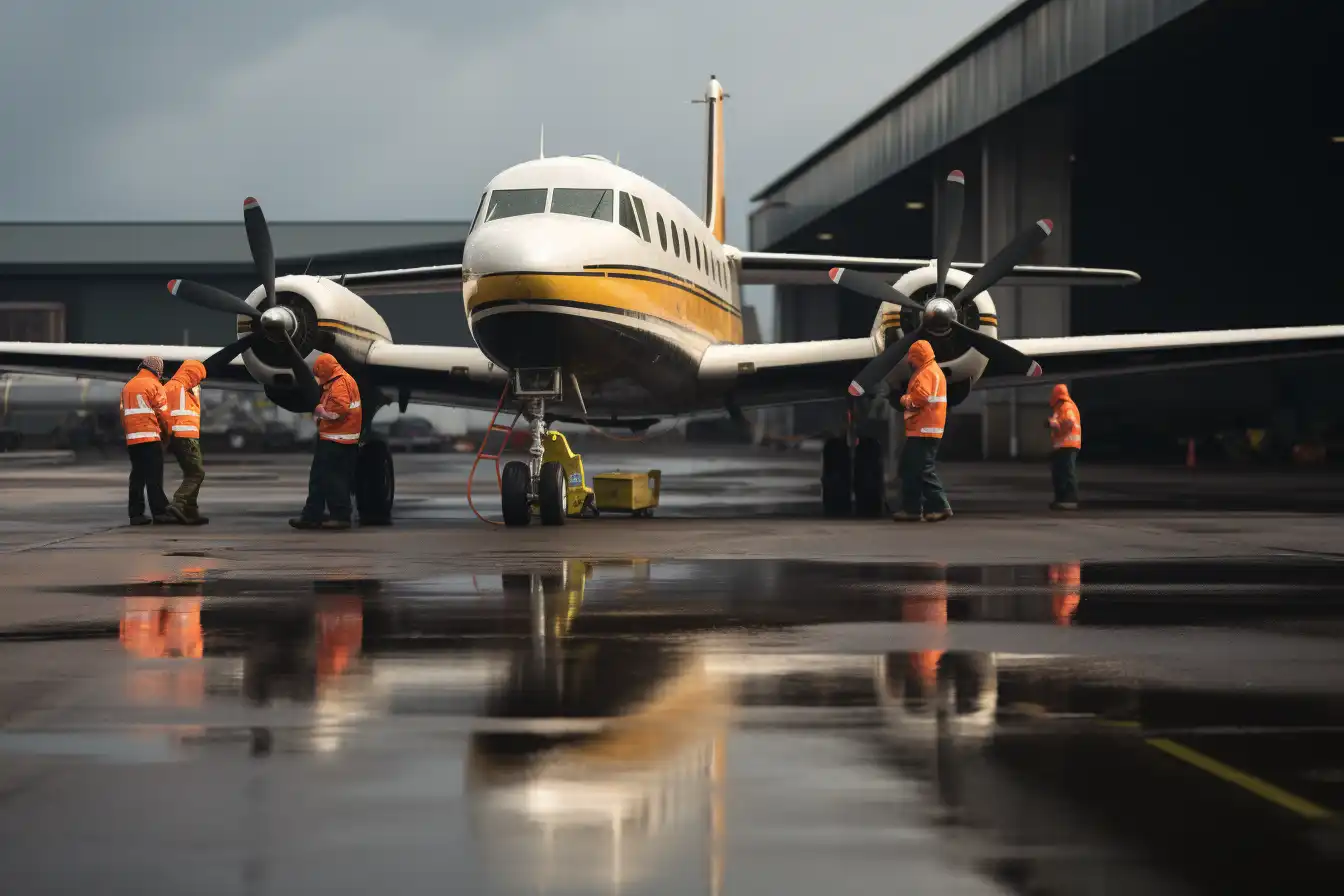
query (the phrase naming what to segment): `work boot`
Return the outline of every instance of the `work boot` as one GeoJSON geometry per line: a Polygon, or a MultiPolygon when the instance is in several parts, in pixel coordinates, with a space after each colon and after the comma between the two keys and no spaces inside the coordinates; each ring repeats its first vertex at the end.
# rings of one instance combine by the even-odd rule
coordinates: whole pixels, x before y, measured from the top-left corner
{"type": "Polygon", "coordinates": [[[328,519],[323,521],[320,525],[321,529],[334,530],[344,530],[352,528],[350,520],[328,519]]]}
{"type": "Polygon", "coordinates": [[[1075,502],[1054,502],[1050,505],[1050,509],[1057,511],[1074,511],[1078,510],[1078,504],[1075,502]]]}
{"type": "Polygon", "coordinates": [[[923,520],[930,523],[943,521],[952,517],[952,511],[948,508],[947,510],[937,511],[931,513],[927,513],[923,516],[923,520]]]}
{"type": "Polygon", "coordinates": [[[179,524],[189,524],[189,518],[185,511],[176,505],[170,504],[167,509],[167,513],[176,519],[179,524]]]}
{"type": "Polygon", "coordinates": [[[139,526],[150,525],[153,521],[150,517],[142,513],[130,518],[129,523],[132,526],[139,526]]]}
{"type": "Polygon", "coordinates": [[[187,524],[197,526],[209,524],[209,518],[201,515],[197,512],[187,514],[187,524]]]}
{"type": "Polygon", "coordinates": [[[894,522],[912,522],[919,521],[921,518],[919,514],[913,514],[903,511],[898,511],[891,516],[894,522]]]}
{"type": "Polygon", "coordinates": [[[153,523],[163,525],[178,525],[181,521],[169,512],[153,515],[153,523]]]}
{"type": "Polygon", "coordinates": [[[299,529],[319,529],[323,524],[319,521],[309,520],[301,518],[293,518],[289,520],[289,524],[292,528],[299,529]]]}

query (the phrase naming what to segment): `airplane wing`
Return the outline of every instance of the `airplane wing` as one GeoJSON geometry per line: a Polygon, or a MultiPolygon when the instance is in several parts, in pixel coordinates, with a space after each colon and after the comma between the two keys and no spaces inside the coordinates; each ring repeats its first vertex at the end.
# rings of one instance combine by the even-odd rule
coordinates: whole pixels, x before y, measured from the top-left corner
{"type": "Polygon", "coordinates": [[[360,296],[399,295],[452,292],[461,290],[462,264],[451,264],[402,269],[329,275],[323,275],[345,286],[360,296]]]}
{"type": "MultiPolygon", "coordinates": [[[[476,347],[374,344],[362,372],[367,382],[395,393],[406,387],[417,402],[494,410],[507,379],[507,372],[491,363],[476,347]]],[[[148,355],[159,355],[171,373],[177,363],[189,359],[203,360],[221,348],[216,346],[179,346],[78,343],[0,342],[0,371],[121,380],[131,377],[139,360],[148,355]]],[[[213,387],[234,390],[261,390],[237,357],[221,372],[207,381],[213,387]]]]}
{"type": "MultiPolygon", "coordinates": [[[[1003,340],[1042,365],[1044,379],[1002,375],[989,366],[975,389],[1007,388],[1055,381],[1344,354],[1344,325],[1003,340]]],[[[711,346],[702,357],[699,374],[702,381],[731,384],[732,398],[742,409],[842,398],[851,379],[876,353],[871,338],[859,338],[805,342],[711,346]]]]}
{"type": "MultiPolygon", "coordinates": [[[[909,259],[737,251],[740,267],[740,282],[744,285],[834,285],[827,274],[831,268],[837,267],[883,276],[893,281],[912,270],[927,267],[931,262],[927,259],[909,259]]],[[[1023,265],[1018,265],[996,283],[1008,286],[1123,286],[1137,284],[1141,278],[1133,271],[1116,269],[1023,265]]],[[[982,263],[953,262],[950,267],[972,273],[983,267],[982,263]]]]}

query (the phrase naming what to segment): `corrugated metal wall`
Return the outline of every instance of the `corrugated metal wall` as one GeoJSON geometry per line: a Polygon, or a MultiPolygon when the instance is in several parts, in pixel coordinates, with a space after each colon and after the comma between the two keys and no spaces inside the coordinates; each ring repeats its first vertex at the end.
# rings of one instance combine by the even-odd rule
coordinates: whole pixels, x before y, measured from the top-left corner
{"type": "Polygon", "coordinates": [[[750,216],[750,243],[753,249],[768,249],[814,219],[1015,107],[1053,87],[1168,22],[1202,4],[1205,0],[1050,0],[964,58],[823,159],[766,197],[763,206],[750,216]]]}

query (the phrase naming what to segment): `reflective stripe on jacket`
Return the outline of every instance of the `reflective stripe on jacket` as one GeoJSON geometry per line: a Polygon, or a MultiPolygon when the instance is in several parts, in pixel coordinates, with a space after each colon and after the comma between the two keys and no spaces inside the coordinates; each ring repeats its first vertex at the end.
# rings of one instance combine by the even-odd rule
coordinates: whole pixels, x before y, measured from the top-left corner
{"type": "Polygon", "coordinates": [[[930,344],[924,340],[918,340],[910,348],[908,355],[914,371],[901,402],[904,411],[905,437],[943,438],[947,411],[947,381],[936,360],[930,344]]]}
{"type": "Polygon", "coordinates": [[[161,431],[168,429],[171,425],[165,392],[156,375],[151,371],[142,369],[124,386],[121,394],[120,407],[127,445],[161,441],[161,431]]]}
{"type": "Polygon", "coordinates": [[[184,362],[177,372],[165,386],[165,390],[171,423],[172,437],[200,439],[201,408],[199,393],[199,384],[205,377],[205,369],[201,362],[189,360],[184,362]]]}

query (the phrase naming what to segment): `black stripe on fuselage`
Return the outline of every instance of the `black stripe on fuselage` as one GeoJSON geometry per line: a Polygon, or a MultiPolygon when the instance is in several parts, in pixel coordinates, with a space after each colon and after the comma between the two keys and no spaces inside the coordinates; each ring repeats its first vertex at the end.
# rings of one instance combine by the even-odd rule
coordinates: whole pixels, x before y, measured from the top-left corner
{"type": "Polygon", "coordinates": [[[636,271],[673,281],[665,285],[677,287],[734,315],[740,317],[742,311],[729,301],[707,290],[702,286],[682,276],[659,269],[636,265],[585,265],[585,273],[600,273],[611,278],[643,280],[654,282],[664,282],[650,277],[639,274],[623,273],[627,271],[636,271]]]}
{"type": "Polygon", "coordinates": [[[606,313],[666,325],[692,336],[714,342],[712,338],[684,323],[639,311],[585,301],[547,298],[527,299],[497,299],[480,303],[470,311],[473,316],[485,310],[505,307],[524,308],[540,306],[554,306],[606,313]]]}

